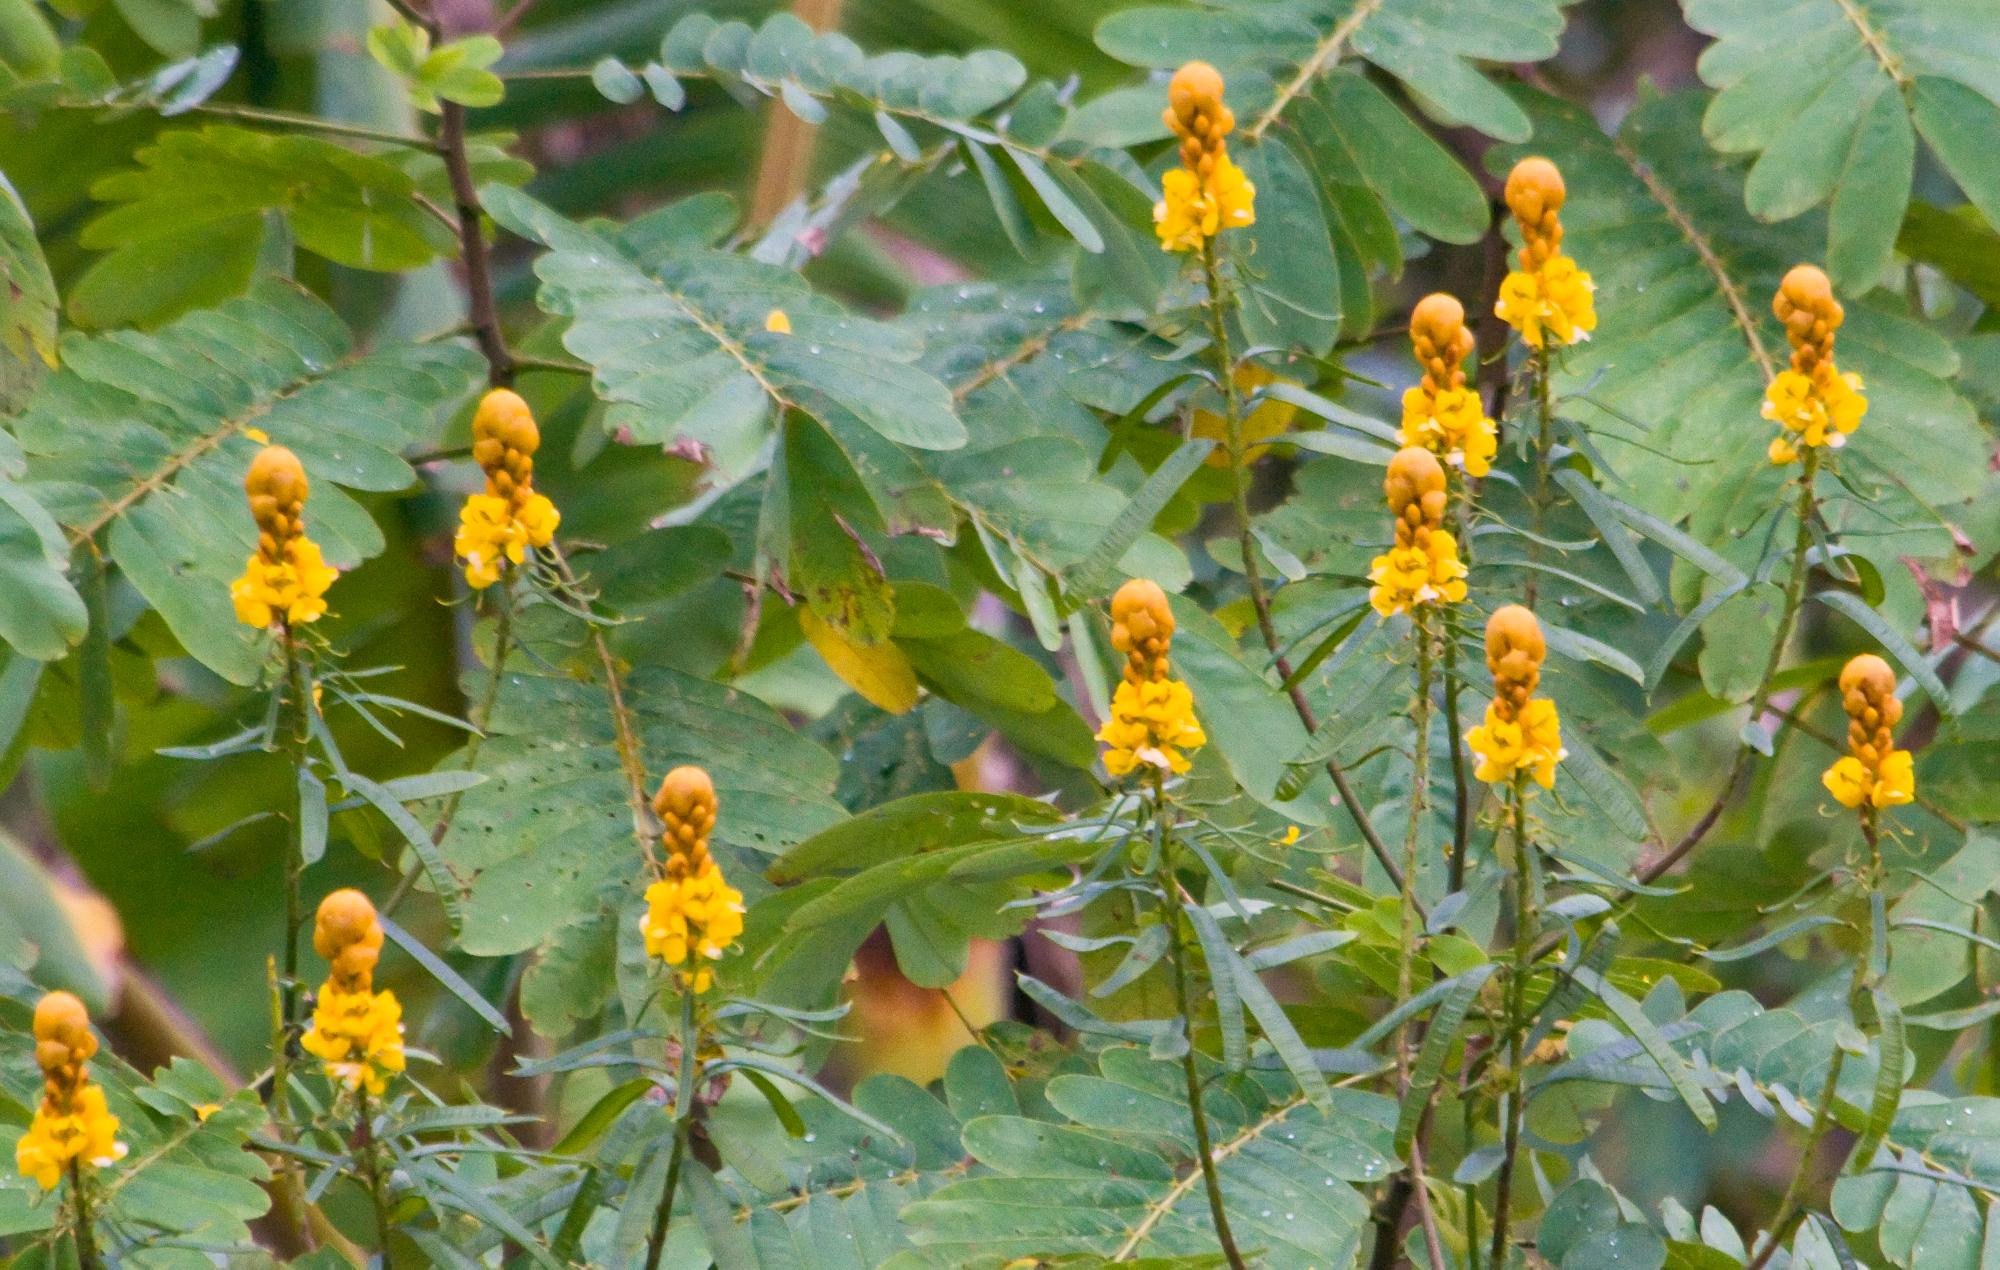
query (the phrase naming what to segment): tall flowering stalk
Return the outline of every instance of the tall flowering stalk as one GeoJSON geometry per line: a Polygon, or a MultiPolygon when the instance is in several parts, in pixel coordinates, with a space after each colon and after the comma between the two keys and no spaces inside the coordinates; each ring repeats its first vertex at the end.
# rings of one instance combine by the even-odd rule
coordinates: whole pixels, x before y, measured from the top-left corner
{"type": "MultiPolygon", "coordinates": [[[[1597,324],[1592,277],[1562,250],[1564,231],[1559,214],[1566,199],[1566,186],[1557,166],[1543,157],[1526,157],[1516,164],[1505,183],[1504,198],[1523,238],[1516,266],[1502,282],[1494,312],[1518,333],[1529,351],[1526,368],[1535,405],[1537,424],[1530,561],[1540,561],[1547,512],[1552,501],[1548,465],[1552,442],[1551,355],[1554,349],[1587,339],[1597,324]]],[[[1524,597],[1527,607],[1534,607],[1538,579],[1531,572],[1524,597]]]]}
{"type": "Polygon", "coordinates": [[[1747,774],[1757,746],[1749,740],[1759,729],[1803,601],[1817,509],[1815,481],[1829,451],[1837,449],[1856,428],[1867,406],[1859,376],[1840,372],[1835,361],[1835,340],[1845,315],[1823,270],[1803,263],[1788,271],[1773,298],[1772,310],[1784,326],[1791,351],[1790,368],[1778,374],[1767,388],[1762,414],[1782,427],[1768,451],[1775,464],[1799,463],[1794,514],[1797,523],[1787,584],[1775,634],[1750,705],[1745,737],[1720,791],[1692,828],[1671,848],[1638,875],[1642,884],[1663,875],[1694,848],[1718,819],[1747,774]]]}
{"type": "Polygon", "coordinates": [[[1546,640],[1532,611],[1518,604],[1497,609],[1486,626],[1486,657],[1494,682],[1494,695],[1483,724],[1468,735],[1468,743],[1481,760],[1477,777],[1503,786],[1514,883],[1514,948],[1509,972],[1506,1017],[1508,1064],[1501,1091],[1504,1095],[1503,1156],[1498,1175],[1491,1264],[1506,1266],[1515,1168],[1525,1108],[1520,1078],[1524,1034],[1529,1022],[1527,987],[1534,960],[1534,943],[1538,928],[1532,849],[1527,830],[1528,781],[1552,789],[1556,766],[1564,755],[1555,703],[1535,695],[1546,654],[1546,640]]]}
{"type": "Polygon", "coordinates": [[[1472,477],[1485,477],[1497,448],[1497,428],[1476,391],[1468,386],[1465,364],[1475,351],[1475,337],[1466,324],[1464,308],[1457,298],[1438,292],[1421,299],[1411,314],[1410,329],[1413,352],[1423,371],[1419,383],[1404,392],[1399,444],[1427,449],[1442,461],[1472,477]]]}
{"type": "Polygon", "coordinates": [[[302,1039],[302,1049],[320,1059],[327,1078],[355,1097],[358,1163],[371,1199],[381,1252],[387,1265],[391,1220],[373,1128],[371,1099],[384,1096],[389,1080],[406,1069],[401,1005],[391,991],[373,989],[373,974],[384,943],[384,932],[373,904],[360,892],[350,888],[328,893],[317,910],[313,940],[316,952],[329,963],[329,974],[318,990],[311,1026],[302,1039]]]}
{"type": "Polygon", "coordinates": [[[43,1095],[28,1129],[16,1144],[16,1166],[22,1176],[34,1179],[44,1191],[55,1189],[65,1177],[70,1183],[69,1206],[70,1226],[83,1270],[97,1270],[101,1265],[92,1228],[90,1178],[87,1172],[111,1164],[127,1155],[127,1145],[116,1138],[120,1120],[109,1111],[103,1089],[87,1077],[86,1064],[99,1048],[83,1003],[68,992],[52,992],[39,999],[32,1020],[36,1059],[43,1075],[43,1095]]]}
{"type": "Polygon", "coordinates": [[[550,498],[536,491],[533,480],[534,456],[540,444],[539,429],[525,400],[511,390],[496,387],[483,397],[473,419],[473,457],[485,474],[485,490],[469,496],[461,510],[453,551],[461,562],[468,585],[478,591],[491,587],[513,568],[524,563],[528,549],[549,547],[561,518],[550,498]]]}
{"type": "MultiPolygon", "coordinates": [[[[337,576],[305,529],[305,509],[310,493],[310,483],[297,455],[283,446],[269,445],[252,460],[244,484],[247,502],[258,533],[258,547],[230,591],[238,619],[247,625],[269,629],[277,634],[283,659],[283,684],[280,690],[284,751],[295,771],[304,771],[316,705],[309,651],[302,645],[298,629],[317,620],[328,610],[324,596],[337,576]]],[[[288,1080],[292,1038],[299,1012],[298,947],[304,918],[300,879],[304,866],[304,816],[302,807],[293,816],[284,871],[285,935],[278,981],[277,1034],[274,1038],[273,1109],[281,1126],[289,1116],[288,1080]]]]}
{"type": "MultiPolygon", "coordinates": [[[[1131,579],[1118,588],[1111,605],[1113,647],[1126,656],[1123,677],[1112,702],[1112,715],[1098,734],[1107,771],[1122,776],[1143,768],[1153,793],[1147,807],[1153,841],[1152,857],[1160,920],[1168,932],[1168,955],[1180,1016],[1191,1034],[1193,1025],[1192,998],[1187,963],[1187,940],[1173,855],[1173,814],[1166,788],[1167,776],[1188,769],[1185,751],[1203,746],[1207,739],[1194,715],[1191,689],[1172,676],[1171,646],[1176,624],[1164,590],[1148,579],[1131,579]]],[[[1209,1127],[1201,1098],[1201,1079],[1191,1042],[1182,1055],[1186,1097],[1215,1236],[1228,1264],[1237,1270],[1244,1266],[1229,1223],[1214,1162],[1209,1127]]]]}
{"type": "Polygon", "coordinates": [[[1860,375],[1840,372],[1833,355],[1836,333],[1844,319],[1844,308],[1834,296],[1828,276],[1816,266],[1801,264],[1787,272],[1773,301],[1773,312],[1784,325],[1792,351],[1789,368],[1777,374],[1767,388],[1762,416],[1779,424],[1782,432],[1770,442],[1769,457],[1775,465],[1802,460],[1811,463],[1822,449],[1838,449],[1857,428],[1868,407],[1860,375]]]}
{"type": "Polygon", "coordinates": [[[1835,761],[1823,774],[1823,784],[1841,805],[1859,811],[1869,844],[1874,845],[1878,813],[1884,808],[1910,803],[1916,798],[1912,754],[1896,747],[1893,730],[1903,714],[1902,702],[1896,695],[1896,676],[1888,664],[1875,654],[1860,654],[1849,660],[1838,678],[1843,708],[1850,719],[1847,732],[1848,753],[1835,761]]]}
{"type": "MultiPolygon", "coordinates": [[[[1413,989],[1418,936],[1417,866],[1422,822],[1428,811],[1432,682],[1436,640],[1442,627],[1438,609],[1465,599],[1467,568],[1459,558],[1455,536],[1444,526],[1450,502],[1445,471],[1431,450],[1410,445],[1394,454],[1384,481],[1385,496],[1394,520],[1394,539],[1389,551],[1373,560],[1370,603],[1384,617],[1407,613],[1413,621],[1416,650],[1416,685],[1412,713],[1414,732],[1412,781],[1401,865],[1401,916],[1398,1000],[1408,1000],[1413,989]]],[[[1408,1029],[1399,1027],[1397,1049],[1399,1082],[1407,1082],[1409,1060],[1408,1029]]]]}
{"type": "Polygon", "coordinates": [[[1112,644],[1127,660],[1111,703],[1110,715],[1096,736],[1104,744],[1103,761],[1109,774],[1122,778],[1141,766],[1153,774],[1182,774],[1191,766],[1187,754],[1206,745],[1207,737],[1194,713],[1192,693],[1187,684],[1171,676],[1169,652],[1176,623],[1164,592],[1151,581],[1136,578],[1122,585],[1112,600],[1112,644]]]}
{"type": "Polygon", "coordinates": [[[681,766],[667,773],[655,795],[652,805],[661,822],[663,855],[656,878],[647,888],[641,930],[647,953],[673,969],[681,1007],[678,1039],[680,1068],[674,1091],[674,1142],[664,1186],[649,1240],[646,1268],[656,1270],[664,1249],[674,1200],[696,1110],[705,1029],[697,1001],[713,984],[713,970],[706,963],[720,960],[742,933],[744,906],[740,891],[729,885],[707,844],[718,818],[719,804],[710,774],[696,766],[681,766]]]}
{"type": "Polygon", "coordinates": [[[1170,80],[1164,120],[1179,141],[1180,166],[1163,174],[1162,197],[1154,209],[1155,226],[1163,251],[1206,251],[1221,230],[1254,224],[1255,187],[1229,157],[1226,138],[1236,125],[1233,113],[1223,101],[1225,82],[1214,66],[1196,60],[1183,65],[1170,80]]]}

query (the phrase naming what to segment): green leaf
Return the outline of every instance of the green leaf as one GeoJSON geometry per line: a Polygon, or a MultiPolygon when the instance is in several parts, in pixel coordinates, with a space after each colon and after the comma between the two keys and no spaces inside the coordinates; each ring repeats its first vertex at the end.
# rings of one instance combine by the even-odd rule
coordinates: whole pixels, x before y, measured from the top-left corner
{"type": "Polygon", "coordinates": [[[1942,714],[1949,718],[1955,711],[1948,690],[1929,661],[1913,647],[1901,631],[1859,597],[1849,592],[1827,591],[1815,594],[1815,599],[1845,615],[1858,625],[1911,675],[1942,714]]]}
{"type": "MultiPolygon", "coordinates": [[[[0,293],[0,416],[19,410],[48,370],[56,366],[58,301],[55,286],[27,209],[4,176],[0,174],[0,277],[7,285],[0,293]]],[[[30,6],[28,16],[40,22],[30,6]]]]}
{"type": "Polygon", "coordinates": [[[1575,980],[1598,998],[1638,1042],[1703,1128],[1713,1131],[1718,1123],[1716,1112],[1684,1060],[1674,1052],[1653,1022],[1636,1003],[1594,970],[1580,966],[1571,971],[1575,980]]]}
{"type": "Polygon", "coordinates": [[[1415,1137],[1447,1059],[1476,997],[1496,968],[1488,964],[1458,977],[1432,1016],[1411,1072],[1409,1085],[1400,1105],[1393,1149],[1399,1157],[1406,1155],[1415,1137]]]}
{"type": "Polygon", "coordinates": [[[778,884],[794,883],[836,871],[859,871],[883,862],[968,843],[997,841],[1018,835],[1017,826],[1047,825],[1060,821],[1061,813],[1047,802],[1013,794],[953,791],[915,795],[865,811],[798,843],[768,866],[767,875],[778,884]]]}
{"type": "Polygon", "coordinates": [[[1155,469],[1084,559],[1067,570],[1067,587],[1078,595],[1095,596],[1103,591],[1118,564],[1215,448],[1212,441],[1192,438],[1182,443],[1155,469]]]}
{"type": "MultiPolygon", "coordinates": [[[[287,283],[268,281],[218,309],[192,314],[151,335],[134,332],[64,339],[64,369],[49,378],[15,426],[29,459],[28,486],[63,528],[44,523],[39,537],[49,560],[67,556],[67,545],[107,534],[108,556],[194,657],[233,683],[254,682],[264,663],[263,636],[235,620],[228,588],[255,547],[254,525],[242,492],[242,477],[260,443],[246,434],[254,428],[297,453],[314,485],[306,526],[332,565],[348,569],[382,548],[380,530],[348,492],[405,489],[415,476],[399,452],[433,431],[435,412],[470,389],[479,360],[469,349],[450,344],[390,345],[370,355],[356,356],[349,333],[323,303],[287,283]]],[[[57,656],[46,636],[34,639],[22,620],[38,610],[0,609],[0,636],[57,656]]],[[[81,634],[81,602],[49,592],[46,582],[27,589],[72,612],[76,636],[81,634]]],[[[0,487],[0,503],[19,513],[32,505],[0,487]]],[[[33,579],[26,558],[15,566],[33,579]]]]}
{"type": "Polygon", "coordinates": [[[1690,25],[1718,38],[1697,63],[1702,79],[1719,90],[1701,121],[1705,136],[1724,153],[1756,153],[1746,188],[1749,210],[1764,220],[1786,220],[1832,198],[1828,247],[1803,257],[1829,259],[1841,284],[1857,294],[1874,286],[1908,197],[1913,171],[1912,117],[1944,167],[1968,189],[1984,184],[1991,193],[1988,156],[2000,136],[2000,75],[1979,59],[1965,56],[1962,36],[1972,14],[1918,0],[1871,0],[1870,4],[1816,3],[1792,7],[1777,21],[1726,0],[1688,0],[1682,8],[1690,25]]]}

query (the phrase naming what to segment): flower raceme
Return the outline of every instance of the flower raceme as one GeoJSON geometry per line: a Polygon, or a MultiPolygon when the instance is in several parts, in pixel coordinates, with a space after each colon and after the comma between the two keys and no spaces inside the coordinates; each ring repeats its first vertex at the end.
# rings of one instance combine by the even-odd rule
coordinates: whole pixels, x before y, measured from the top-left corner
{"type": "Polygon", "coordinates": [[[1497,447],[1497,429],[1476,392],[1467,386],[1464,364],[1476,345],[1460,302],[1448,294],[1436,293],[1423,298],[1412,312],[1410,331],[1414,354],[1424,370],[1418,384],[1404,392],[1400,444],[1424,448],[1474,477],[1486,476],[1497,447]]]}
{"type": "Polygon", "coordinates": [[[356,889],[340,889],[324,897],[317,911],[313,940],[316,951],[329,962],[329,976],[317,994],[312,1026],[301,1041],[303,1049],[321,1059],[326,1075],[346,1088],[380,1096],[385,1090],[388,1077],[405,1069],[401,1008],[392,991],[373,991],[372,977],[385,937],[373,904],[356,889]]]}
{"type": "Polygon", "coordinates": [[[1155,228],[1164,251],[1199,250],[1222,230],[1254,224],[1255,187],[1229,157],[1225,138],[1234,126],[1234,115],[1223,102],[1224,80],[1208,63],[1196,61],[1182,65],[1169,83],[1169,105],[1162,117],[1180,141],[1181,166],[1167,171],[1162,178],[1162,198],[1154,208],[1155,228]]]}
{"type": "Polygon", "coordinates": [[[1902,702],[1895,694],[1896,676],[1882,657],[1863,653],[1849,660],[1838,679],[1844,708],[1849,717],[1848,752],[1823,773],[1823,784],[1844,807],[1876,809],[1910,803],[1915,795],[1912,755],[1894,746],[1893,729],[1902,716],[1902,702]]]}
{"type": "Polygon", "coordinates": [[[319,546],[305,533],[303,514],[309,491],[309,481],[296,454],[281,445],[263,447],[251,464],[243,485],[258,532],[258,545],[243,574],[231,585],[231,596],[238,621],[254,627],[293,626],[313,622],[327,611],[324,595],[339,574],[325,563],[319,546]]]}
{"type": "Polygon", "coordinates": [[[1448,499],[1444,472],[1436,457],[1427,449],[1411,446],[1399,450],[1390,462],[1384,487],[1389,507],[1395,518],[1395,540],[1390,550],[1374,559],[1369,576],[1371,583],[1370,602],[1385,618],[1423,606],[1461,602],[1465,598],[1467,569],[1459,557],[1455,537],[1442,527],[1448,499]]]}
{"type": "Polygon", "coordinates": [[[1491,615],[1486,628],[1487,663],[1494,680],[1494,697],[1486,711],[1483,723],[1466,734],[1467,743],[1479,759],[1476,778],[1487,782],[1510,783],[1519,773],[1527,773],[1546,790],[1553,787],[1557,764],[1567,755],[1561,744],[1559,716],[1554,701],[1533,696],[1546,655],[1546,643],[1534,613],[1520,605],[1506,605],[1491,615]]]}
{"type": "Polygon", "coordinates": [[[701,962],[719,960],[742,933],[745,908],[741,892],[728,884],[707,842],[717,820],[718,802],[711,777],[699,767],[682,766],[666,774],[652,803],[663,824],[664,861],[660,876],[645,891],[647,907],[641,927],[647,953],[676,968],[682,985],[696,994],[707,992],[713,981],[712,970],[701,962]]]}
{"type": "Polygon", "coordinates": [[[506,568],[523,563],[527,549],[548,547],[561,519],[551,500],[535,491],[533,484],[533,456],[540,444],[539,430],[525,400],[508,389],[492,389],[482,398],[473,422],[473,456],[487,476],[484,492],[467,497],[453,547],[471,587],[482,590],[498,582],[506,568]]]}
{"type": "Polygon", "coordinates": [[[1519,267],[1505,276],[1500,291],[1495,313],[1519,332],[1527,344],[1540,351],[1551,340],[1564,346],[1586,339],[1596,326],[1592,277],[1560,250],[1564,233],[1559,214],[1566,198],[1566,187],[1557,166],[1545,158],[1529,157],[1514,165],[1504,189],[1505,199],[1519,226],[1524,243],[1518,254],[1519,267]]]}
{"type": "Polygon", "coordinates": [[[68,992],[53,992],[42,997],[35,1008],[32,1025],[36,1060],[43,1073],[44,1091],[29,1128],[16,1145],[17,1168],[23,1177],[33,1178],[44,1190],[53,1189],[73,1162],[102,1168],[127,1155],[127,1145],[115,1139],[120,1121],[109,1112],[103,1090],[86,1076],[86,1064],[98,1048],[84,1005],[68,992]]]}
{"type": "Polygon", "coordinates": [[[1112,644],[1127,657],[1122,677],[1112,699],[1110,715],[1096,736],[1105,746],[1103,760],[1110,775],[1123,778],[1142,765],[1159,772],[1183,773],[1191,766],[1186,753],[1204,746],[1208,739],[1194,713],[1192,693],[1185,683],[1171,677],[1170,649],[1176,623],[1164,592],[1150,580],[1132,579],[1119,588],[1112,600],[1112,644]]]}
{"type": "Polygon", "coordinates": [[[1845,318],[1843,306],[1837,301],[1825,272],[1804,263],[1787,272],[1773,301],[1773,312],[1784,325],[1792,350],[1790,368],[1779,373],[1768,386],[1762,416],[1779,424],[1783,430],[1770,444],[1768,455],[1775,465],[1800,459],[1802,447],[1839,448],[1857,428],[1868,407],[1860,375],[1840,372],[1834,360],[1835,334],[1845,318]]]}

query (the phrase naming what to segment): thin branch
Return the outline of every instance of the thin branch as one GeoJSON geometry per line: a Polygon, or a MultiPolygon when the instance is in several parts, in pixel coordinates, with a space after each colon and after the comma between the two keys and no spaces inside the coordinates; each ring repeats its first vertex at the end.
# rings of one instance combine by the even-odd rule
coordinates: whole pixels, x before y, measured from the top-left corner
{"type": "Polygon", "coordinates": [[[307,114],[265,109],[232,103],[209,102],[192,107],[193,113],[260,124],[321,132],[330,135],[432,151],[437,148],[432,139],[322,118],[307,114]]]}

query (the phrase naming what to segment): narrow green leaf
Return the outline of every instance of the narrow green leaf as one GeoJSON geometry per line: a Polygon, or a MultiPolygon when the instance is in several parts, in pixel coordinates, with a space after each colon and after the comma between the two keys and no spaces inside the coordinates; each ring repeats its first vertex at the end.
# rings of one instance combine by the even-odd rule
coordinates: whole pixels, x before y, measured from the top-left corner
{"type": "Polygon", "coordinates": [[[1196,438],[1184,442],[1152,473],[1087,555],[1068,572],[1068,589],[1079,596],[1095,596],[1106,586],[1113,571],[1180,489],[1201,466],[1215,446],[1211,440],[1196,438]]]}
{"type": "Polygon", "coordinates": [[[1084,250],[1093,253],[1103,252],[1105,245],[1101,235],[1089,218],[1053,177],[1037,156],[1009,145],[1005,151],[1050,213],[1084,250]]]}
{"type": "Polygon", "coordinates": [[[1901,1098],[1906,1049],[1904,1022],[1900,1007],[1888,992],[1877,989],[1871,993],[1879,1024],[1877,1039],[1878,1068],[1868,1118],[1849,1156],[1845,1172],[1854,1173],[1868,1168],[1894,1122],[1901,1098]]]}
{"type": "Polygon", "coordinates": [[[1646,561],[1630,531],[1608,499],[1584,473],[1574,468],[1564,467],[1555,472],[1555,479],[1572,497],[1597,529],[1602,540],[1611,551],[1636,588],[1641,600],[1648,604],[1657,604],[1662,597],[1657,578],[1650,564],[1646,561]]]}
{"type": "Polygon", "coordinates": [[[1689,1110],[1703,1127],[1712,1132],[1717,1126],[1717,1116],[1713,1106],[1686,1063],[1673,1049],[1638,1003],[1611,984],[1594,969],[1579,965],[1572,974],[1578,984],[1597,997],[1637,1041],[1666,1077],[1689,1110]]]}
{"type": "Polygon", "coordinates": [[[379,919],[385,935],[412,958],[444,988],[502,1036],[511,1036],[511,1026],[503,1013],[485,998],[453,968],[384,914],[379,919]]]}
{"type": "Polygon", "coordinates": [[[1406,1159],[1453,1045],[1478,994],[1496,968],[1489,964],[1460,976],[1430,1020],[1399,1109],[1394,1141],[1397,1155],[1406,1159]]]}
{"type": "Polygon", "coordinates": [[[1186,903],[1179,905],[1194,928],[1203,951],[1216,1001],[1217,1017],[1223,1040],[1224,1066],[1231,1071],[1243,1071],[1247,1065],[1248,1051],[1247,1035],[1243,1015],[1243,1002],[1237,990],[1236,955],[1208,908],[1197,903],[1186,903]]]}
{"type": "Polygon", "coordinates": [[[1943,716],[1950,717],[1955,713],[1949,691],[1926,658],[1916,650],[1906,637],[1875,610],[1851,593],[1839,591],[1824,591],[1816,594],[1816,599],[1850,618],[1866,632],[1913,677],[1943,716]]]}

